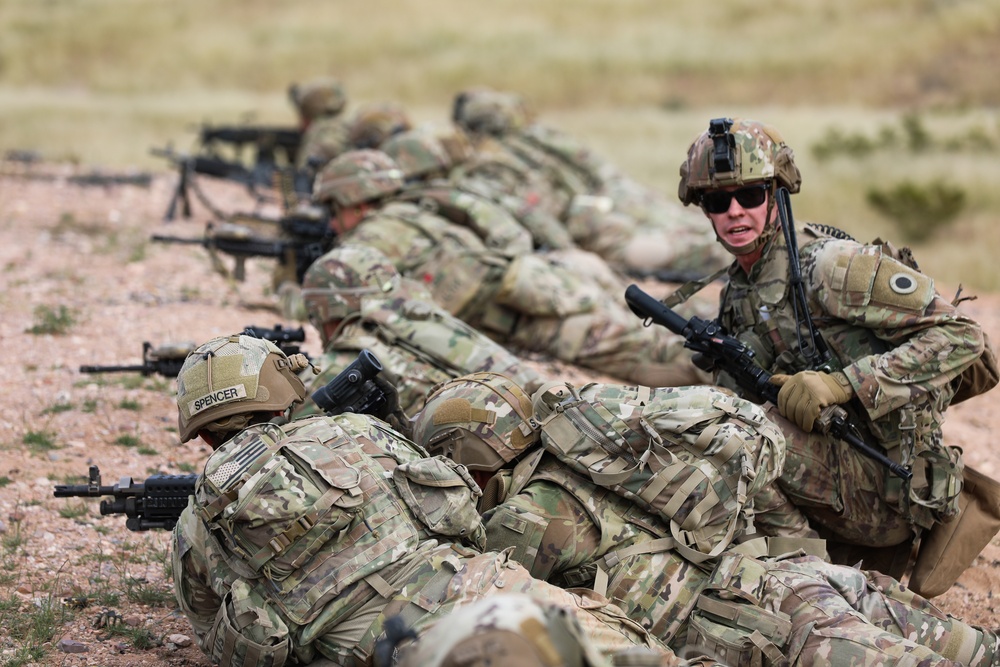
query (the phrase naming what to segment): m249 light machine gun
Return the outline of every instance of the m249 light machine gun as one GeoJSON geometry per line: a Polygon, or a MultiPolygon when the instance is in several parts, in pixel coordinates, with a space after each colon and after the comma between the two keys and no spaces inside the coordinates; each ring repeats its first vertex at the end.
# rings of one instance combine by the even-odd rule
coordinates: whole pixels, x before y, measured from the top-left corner
{"type": "Polygon", "coordinates": [[[283,266],[292,266],[297,280],[301,284],[308,267],[328,250],[331,236],[326,239],[318,240],[305,238],[299,239],[283,239],[255,236],[242,226],[227,224],[216,226],[209,226],[203,238],[189,238],[155,234],[150,237],[152,242],[177,244],[200,245],[208,250],[216,269],[228,275],[228,273],[218,260],[216,251],[232,256],[235,261],[232,274],[237,281],[243,281],[245,277],[245,261],[249,258],[259,257],[275,259],[283,266]]]}
{"type": "MultiPolygon", "coordinates": [[[[86,485],[55,485],[54,498],[101,497],[100,507],[101,516],[125,514],[127,528],[132,531],[145,531],[155,529],[172,530],[188,502],[188,497],[194,494],[199,475],[156,475],[137,481],[130,477],[122,477],[116,485],[102,486],[99,467],[91,464],[86,485]]],[[[391,408],[393,398],[386,393],[384,385],[375,381],[383,366],[372,353],[366,349],[361,351],[358,358],[322,388],[313,393],[313,400],[329,415],[333,416],[349,412],[379,415],[391,408]]]]}
{"type": "MultiPolygon", "coordinates": [[[[171,343],[155,347],[147,340],[142,347],[143,363],[130,365],[80,365],[79,371],[86,374],[128,372],[137,372],[145,376],[158,375],[172,378],[178,375],[188,354],[196,347],[193,342],[171,343]]],[[[273,342],[287,355],[303,352],[298,344],[306,341],[304,328],[286,329],[279,323],[272,328],[262,327],[252,325],[245,327],[244,332],[249,335],[273,342]]]]}
{"type": "MultiPolygon", "coordinates": [[[[771,374],[756,363],[753,351],[737,338],[725,334],[718,323],[695,317],[686,319],[633,283],[626,289],[625,298],[631,310],[639,317],[664,327],[685,338],[685,347],[703,355],[718,368],[725,371],[748,393],[776,404],[779,388],[770,382],[771,374]]],[[[858,433],[856,426],[850,422],[846,411],[841,406],[831,406],[824,409],[817,421],[820,430],[846,442],[861,452],[889,469],[895,475],[907,481],[912,477],[912,473],[863,440],[858,433]]]]}

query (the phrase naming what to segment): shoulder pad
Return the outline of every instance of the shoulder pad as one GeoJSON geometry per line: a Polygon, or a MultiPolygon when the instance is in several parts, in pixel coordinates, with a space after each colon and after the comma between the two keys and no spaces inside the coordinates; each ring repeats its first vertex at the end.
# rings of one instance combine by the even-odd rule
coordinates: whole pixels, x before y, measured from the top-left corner
{"type": "Polygon", "coordinates": [[[929,277],[883,253],[879,246],[863,245],[846,241],[833,241],[824,245],[815,255],[815,271],[824,284],[839,294],[839,299],[844,305],[857,307],[880,306],[911,311],[922,311],[930,304],[935,295],[933,281],[929,277]]]}

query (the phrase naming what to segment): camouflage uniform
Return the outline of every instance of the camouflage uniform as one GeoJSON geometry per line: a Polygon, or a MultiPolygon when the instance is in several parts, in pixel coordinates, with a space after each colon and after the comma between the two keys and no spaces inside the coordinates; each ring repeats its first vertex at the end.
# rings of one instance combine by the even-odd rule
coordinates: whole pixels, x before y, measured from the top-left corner
{"type": "MultiPolygon", "coordinates": [[[[500,162],[518,172],[540,174],[549,184],[522,195],[522,202],[537,198],[549,199],[544,209],[564,222],[571,239],[577,246],[597,254],[619,269],[635,272],[665,271],[706,274],[725,265],[725,253],[714,244],[711,230],[706,230],[700,216],[689,214],[657,192],[640,184],[611,163],[564,133],[533,122],[516,96],[492,91],[475,91],[460,96],[455,105],[455,120],[477,137],[483,137],[482,146],[477,143],[477,150],[507,153],[500,162]]],[[[511,177],[495,167],[498,161],[492,160],[493,167],[464,170],[505,196],[511,196],[511,177]]],[[[529,181],[530,176],[524,175],[516,179],[522,184],[529,181]]]]}
{"type": "MultiPolygon", "coordinates": [[[[881,466],[841,441],[817,432],[806,433],[771,408],[770,417],[781,425],[788,442],[788,459],[779,485],[814,521],[845,541],[872,546],[892,546],[909,538],[912,523],[924,528],[953,515],[962,477],[959,451],[943,444],[941,430],[944,412],[955,392],[951,382],[983,352],[981,328],[935,292],[931,280],[881,252],[880,247],[831,238],[807,226],[798,227],[803,280],[814,322],[833,355],[833,367],[846,375],[858,399],[854,417],[866,429],[868,442],[880,444],[894,460],[914,469],[914,482],[907,486],[881,466]],[[915,287],[898,287],[902,279],[915,287]]],[[[776,234],[749,274],[735,266],[729,273],[730,281],[721,298],[720,323],[754,349],[758,363],[773,373],[790,374],[807,369],[795,336],[795,321],[788,293],[788,265],[784,237],[776,234]]]]}
{"type": "MultiPolygon", "coordinates": [[[[997,635],[953,619],[888,576],[830,564],[812,556],[792,555],[781,559],[757,559],[742,554],[756,547],[752,541],[711,559],[690,559],[677,549],[677,533],[661,517],[569,468],[555,456],[547,438],[565,442],[565,434],[547,434],[546,411],[532,413],[540,425],[544,452],[525,444],[501,475],[509,480],[498,484],[509,495],[484,514],[489,548],[513,548],[512,557],[525,565],[535,577],[570,587],[594,584],[629,615],[681,654],[685,646],[696,646],[730,664],[744,664],[720,640],[759,630],[758,647],[773,644],[763,658],[766,665],[785,659],[796,665],[957,664],[991,664],[1000,661],[997,635]]],[[[491,443],[487,449],[504,452],[494,439],[504,430],[516,434],[518,421],[464,389],[461,379],[437,390],[413,428],[418,442],[425,443],[430,451],[455,454],[455,461],[483,461],[470,446],[470,435],[491,443]],[[495,433],[448,420],[451,404],[465,395],[472,401],[470,415],[484,408],[498,411],[495,433]]],[[[663,426],[690,422],[697,406],[719,405],[714,389],[655,390],[641,409],[644,417],[665,438],[676,432],[663,426]]],[[[586,402],[599,399],[610,412],[625,414],[619,401],[634,394],[634,388],[607,386],[586,388],[579,393],[586,402]]],[[[760,451],[764,467],[746,493],[751,498],[778,473],[781,450],[760,451]]],[[[598,480],[597,462],[610,450],[594,435],[591,475],[598,480]]],[[[748,411],[742,418],[763,417],[763,411],[733,398],[748,411]]],[[[542,403],[542,389],[532,399],[536,407],[542,403]]]]}
{"type": "Polygon", "coordinates": [[[415,203],[391,200],[402,187],[401,171],[392,159],[378,151],[353,151],[334,160],[318,176],[314,196],[317,202],[332,205],[339,224],[339,210],[359,211],[362,204],[372,208],[338,237],[340,242],[372,246],[386,255],[403,275],[426,285],[437,303],[452,314],[509,347],[551,354],[559,359],[647,385],[668,386],[698,383],[707,377],[693,365],[680,337],[662,328],[647,327],[622,304],[621,292],[609,293],[598,282],[541,255],[525,254],[513,258],[489,249],[473,230],[456,224],[415,203]]]}
{"type": "MultiPolygon", "coordinates": [[[[535,387],[541,383],[539,376],[499,344],[440,308],[422,285],[406,279],[387,280],[385,276],[365,276],[354,289],[346,286],[348,279],[334,275],[351,268],[363,271],[377,254],[387,265],[389,261],[371,248],[352,252],[350,246],[342,246],[321,257],[306,274],[304,292],[310,319],[321,333],[325,353],[316,361],[322,373],[305,383],[311,388],[323,386],[354,360],[362,349],[371,350],[383,365],[382,376],[396,388],[401,408],[406,415],[413,416],[419,411],[428,392],[438,383],[472,372],[490,370],[508,375],[524,386],[535,387]],[[340,293],[359,292],[361,284],[391,283],[391,287],[374,289],[358,295],[356,303],[340,293]],[[324,323],[334,316],[343,318],[331,336],[326,335],[324,323]]],[[[293,418],[317,413],[320,409],[310,402],[296,407],[293,418]]]]}
{"type": "Polygon", "coordinates": [[[343,242],[367,244],[380,250],[393,260],[403,275],[425,283],[434,298],[444,309],[511,348],[548,353],[556,358],[628,380],[656,386],[672,386],[697,383],[705,379],[693,365],[681,339],[662,328],[648,328],[615,297],[588,278],[541,255],[521,255],[513,259],[487,249],[476,234],[410,202],[391,202],[367,217],[357,228],[342,237],[343,242]]]}
{"type": "Polygon", "coordinates": [[[663,664],[677,664],[668,651],[601,597],[564,591],[536,580],[503,553],[477,551],[483,532],[472,502],[478,489],[462,468],[440,459],[423,459],[425,453],[377,420],[364,415],[305,418],[282,427],[268,424],[248,428],[221,446],[209,460],[191,502],[174,530],[175,595],[207,655],[225,665],[281,665],[290,662],[308,663],[324,657],[340,665],[368,665],[386,618],[397,615],[419,635],[455,608],[498,593],[528,593],[573,610],[583,630],[602,651],[610,652],[636,645],[649,646],[662,656],[663,664]]]}

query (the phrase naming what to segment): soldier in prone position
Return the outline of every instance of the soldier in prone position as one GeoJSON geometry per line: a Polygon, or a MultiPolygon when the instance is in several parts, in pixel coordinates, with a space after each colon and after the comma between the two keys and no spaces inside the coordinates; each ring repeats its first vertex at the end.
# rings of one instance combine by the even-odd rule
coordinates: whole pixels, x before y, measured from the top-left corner
{"type": "Polygon", "coordinates": [[[707,378],[692,363],[680,337],[665,330],[646,327],[625,307],[622,293],[610,293],[598,282],[538,253],[512,256],[487,248],[476,233],[445,218],[425,206],[396,198],[403,186],[402,172],[389,156],[379,151],[364,150],[345,153],[328,164],[317,177],[313,200],[330,207],[331,219],[340,243],[363,243],[381,250],[404,276],[423,282],[441,307],[509,348],[548,353],[559,359],[627,380],[660,387],[699,383],[707,378]]]}
{"type": "Polygon", "coordinates": [[[175,527],[173,548],[175,593],[180,607],[192,624],[203,652],[223,666],[300,664],[370,665],[387,617],[396,616],[419,637],[455,608],[501,593],[529,593],[569,609],[592,643],[606,654],[636,646],[647,647],[663,666],[680,664],[674,655],[603,598],[566,591],[534,579],[504,553],[481,551],[485,534],[474,502],[480,491],[465,468],[443,458],[427,458],[425,451],[369,415],[314,416],[282,424],[273,420],[306,396],[294,363],[269,342],[244,336],[216,338],[198,347],[188,358],[178,378],[179,433],[183,442],[200,435],[214,448],[188,506],[175,527]],[[233,395],[202,409],[194,407],[200,397],[221,392],[233,395]]]}
{"type": "Polygon", "coordinates": [[[554,381],[530,396],[506,377],[480,372],[438,386],[414,424],[414,439],[431,453],[465,464],[485,490],[480,502],[490,548],[507,550],[535,576],[568,587],[594,587],[681,655],[685,647],[705,651],[726,664],[801,665],[981,665],[1000,664],[1000,642],[996,633],[969,625],[947,615],[888,575],[830,564],[799,549],[823,552],[816,540],[766,541],[753,535],[753,505],[761,490],[776,479],[784,461],[783,437],[758,406],[710,387],[650,388],[594,384],[580,389],[554,381]],[[769,559],[768,551],[785,555],[769,559]]]}
{"type": "MultiPolygon", "coordinates": [[[[385,367],[382,376],[396,388],[401,410],[411,418],[421,409],[427,393],[438,383],[473,372],[490,370],[507,374],[524,386],[537,387],[544,381],[517,357],[497,343],[438,306],[422,284],[400,276],[394,265],[378,250],[370,246],[348,244],[333,249],[314,263],[305,274],[303,296],[310,321],[320,333],[325,354],[316,362],[322,372],[315,378],[303,377],[310,387],[323,385],[354,360],[360,350],[370,349],[385,367]]],[[[318,413],[317,407],[308,401],[293,409],[294,418],[318,413]]]]}

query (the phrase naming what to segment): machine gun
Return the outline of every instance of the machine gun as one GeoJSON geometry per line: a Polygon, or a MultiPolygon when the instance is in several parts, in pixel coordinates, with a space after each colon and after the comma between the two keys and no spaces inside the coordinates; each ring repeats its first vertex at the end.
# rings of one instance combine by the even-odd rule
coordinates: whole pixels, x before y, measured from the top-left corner
{"type": "MultiPolygon", "coordinates": [[[[632,312],[643,319],[667,328],[674,333],[685,337],[685,347],[703,355],[713,362],[715,366],[729,374],[746,392],[776,404],[779,388],[770,382],[772,375],[756,363],[754,352],[740,340],[726,334],[717,322],[694,317],[687,320],[634,284],[626,288],[625,299],[632,312]]],[[[857,427],[848,420],[847,412],[840,406],[830,406],[823,410],[816,422],[820,431],[842,440],[889,469],[895,475],[907,481],[913,476],[909,470],[888,458],[885,454],[865,442],[858,433],[857,427]]]]}
{"type": "MultiPolygon", "coordinates": [[[[82,485],[55,485],[54,498],[101,497],[100,512],[101,516],[126,514],[126,527],[132,531],[145,531],[153,529],[172,530],[188,502],[188,497],[194,494],[199,475],[155,475],[136,482],[130,477],[123,477],[114,486],[102,486],[99,466],[91,465],[89,469],[88,482],[82,485]]],[[[313,394],[313,399],[330,416],[350,412],[376,415],[387,407],[390,399],[381,387],[374,381],[382,366],[378,359],[367,349],[361,351],[358,358],[322,388],[313,394]]]]}
{"type": "Polygon", "coordinates": [[[177,167],[179,176],[178,183],[164,216],[164,220],[173,220],[176,216],[178,204],[182,207],[180,212],[186,219],[191,216],[190,190],[194,189],[200,200],[216,217],[225,218],[224,214],[208,200],[204,194],[194,186],[193,176],[201,175],[233,182],[244,185],[256,202],[277,201],[277,197],[263,193],[261,189],[281,193],[287,198],[286,190],[290,189],[297,195],[308,195],[312,188],[313,173],[308,170],[296,170],[293,165],[282,167],[271,161],[257,161],[251,168],[238,161],[227,160],[215,154],[188,155],[175,152],[172,148],[154,148],[150,151],[153,155],[167,159],[177,167]]]}
{"type": "MultiPolygon", "coordinates": [[[[143,363],[132,365],[83,365],[79,367],[81,373],[137,372],[147,377],[155,374],[165,377],[177,377],[187,356],[197,346],[192,342],[165,344],[154,348],[150,341],[143,342],[142,353],[143,363]]],[[[299,343],[304,342],[306,334],[301,326],[296,329],[286,329],[280,324],[276,324],[274,328],[260,327],[252,325],[245,327],[244,334],[274,342],[286,355],[302,353],[299,343]]]]}
{"type": "Polygon", "coordinates": [[[245,125],[237,126],[219,126],[203,125],[198,136],[202,145],[212,150],[219,144],[225,144],[234,147],[235,151],[242,152],[246,146],[252,146],[256,153],[255,160],[256,164],[264,163],[277,164],[278,153],[282,155],[286,164],[294,164],[303,136],[302,131],[296,128],[245,125]]]}
{"type": "Polygon", "coordinates": [[[153,234],[150,241],[161,243],[200,245],[208,250],[220,272],[226,273],[217,260],[216,251],[232,256],[235,262],[232,274],[237,281],[243,281],[245,277],[245,260],[249,258],[260,257],[277,259],[282,266],[293,266],[297,281],[301,284],[308,267],[329,249],[333,238],[332,232],[320,239],[288,240],[254,236],[246,227],[224,223],[218,226],[208,225],[204,238],[190,238],[153,234]]]}

